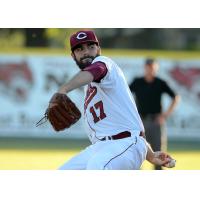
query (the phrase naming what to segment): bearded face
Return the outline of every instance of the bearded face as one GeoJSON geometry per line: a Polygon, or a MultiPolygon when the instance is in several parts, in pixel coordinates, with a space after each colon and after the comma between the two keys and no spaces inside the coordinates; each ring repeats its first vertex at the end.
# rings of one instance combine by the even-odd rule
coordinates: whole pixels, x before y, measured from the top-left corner
{"type": "Polygon", "coordinates": [[[74,59],[77,65],[80,69],[83,69],[88,66],[91,65],[93,60],[98,56],[100,56],[98,54],[95,56],[86,56],[82,58],[81,57],[79,61],[76,57],[74,59]]]}
{"type": "Polygon", "coordinates": [[[88,66],[92,64],[93,60],[98,56],[100,55],[100,47],[95,43],[84,43],[79,45],[74,49],[72,53],[72,57],[73,57],[76,63],[80,69],[83,69],[88,66]]]}

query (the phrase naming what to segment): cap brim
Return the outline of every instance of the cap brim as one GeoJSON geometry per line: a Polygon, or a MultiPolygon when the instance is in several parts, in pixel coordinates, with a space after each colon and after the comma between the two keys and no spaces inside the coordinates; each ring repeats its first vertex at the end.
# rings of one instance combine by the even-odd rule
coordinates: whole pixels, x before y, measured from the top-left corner
{"type": "Polygon", "coordinates": [[[78,45],[90,42],[93,43],[97,44],[98,45],[100,44],[96,41],[92,40],[84,40],[86,41],[82,41],[75,45],[76,46],[71,47],[71,51],[74,51],[78,45]]]}

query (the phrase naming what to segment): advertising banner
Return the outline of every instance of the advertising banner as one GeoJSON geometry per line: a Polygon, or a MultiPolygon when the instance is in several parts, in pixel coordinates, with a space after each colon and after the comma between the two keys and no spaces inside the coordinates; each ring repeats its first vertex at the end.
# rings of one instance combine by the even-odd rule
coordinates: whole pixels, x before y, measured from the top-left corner
{"type": "MultiPolygon", "coordinates": [[[[48,105],[48,103],[51,97],[63,83],[67,82],[79,70],[75,63],[71,57],[56,55],[8,55],[0,54],[0,136],[15,137],[63,137],[82,138],[86,137],[86,130],[84,126],[83,116],[80,121],[69,129],[59,133],[54,132],[48,122],[38,127],[35,127],[36,122],[42,118],[48,105]]],[[[162,58],[157,58],[160,66],[158,75],[169,83],[169,84],[177,93],[181,95],[181,102],[167,122],[167,131],[170,138],[176,137],[179,138],[200,138],[200,60],[188,59],[182,59],[178,60],[162,58]]],[[[143,75],[144,57],[126,57],[112,56],[112,59],[116,61],[123,71],[129,84],[134,77],[143,75]]],[[[83,106],[84,92],[82,87],[69,93],[69,95],[79,108],[83,111],[83,106]]],[[[171,98],[165,95],[162,101],[165,109],[169,105],[171,98]]]]}

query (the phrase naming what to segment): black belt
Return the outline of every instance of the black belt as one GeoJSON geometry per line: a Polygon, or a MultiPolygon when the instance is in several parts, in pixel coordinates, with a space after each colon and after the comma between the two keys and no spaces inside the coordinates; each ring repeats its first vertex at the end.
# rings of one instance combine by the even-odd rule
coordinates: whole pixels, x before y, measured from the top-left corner
{"type": "Polygon", "coordinates": [[[124,131],[126,132],[122,132],[112,136],[108,136],[104,137],[101,139],[100,138],[101,141],[110,140],[114,140],[123,139],[129,137],[131,137],[131,133],[128,131],[124,131]]]}

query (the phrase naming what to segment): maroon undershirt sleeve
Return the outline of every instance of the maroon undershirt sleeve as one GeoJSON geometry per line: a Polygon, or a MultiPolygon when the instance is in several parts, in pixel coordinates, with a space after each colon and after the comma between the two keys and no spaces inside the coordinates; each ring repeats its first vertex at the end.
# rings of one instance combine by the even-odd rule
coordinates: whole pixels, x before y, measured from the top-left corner
{"type": "Polygon", "coordinates": [[[94,77],[93,81],[96,82],[100,82],[102,78],[104,78],[107,73],[107,69],[106,65],[102,62],[96,62],[87,67],[82,70],[82,71],[86,71],[90,72],[93,76],[94,77]]]}

